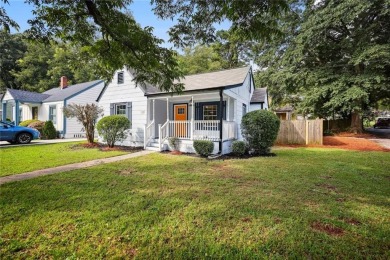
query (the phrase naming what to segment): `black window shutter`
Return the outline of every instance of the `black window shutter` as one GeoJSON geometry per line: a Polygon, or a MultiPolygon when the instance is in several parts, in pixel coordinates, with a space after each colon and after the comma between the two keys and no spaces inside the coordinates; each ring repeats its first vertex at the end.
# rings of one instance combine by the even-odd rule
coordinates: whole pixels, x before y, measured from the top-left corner
{"type": "Polygon", "coordinates": [[[202,116],[202,112],[201,105],[200,103],[195,103],[195,120],[203,120],[202,116]]]}
{"type": "Polygon", "coordinates": [[[126,115],[127,117],[130,121],[131,123],[132,121],[132,102],[127,102],[126,105],[126,109],[127,107],[126,111],[126,115]]]}
{"type": "Polygon", "coordinates": [[[110,103],[110,115],[115,115],[115,104],[114,103],[110,103]]]}

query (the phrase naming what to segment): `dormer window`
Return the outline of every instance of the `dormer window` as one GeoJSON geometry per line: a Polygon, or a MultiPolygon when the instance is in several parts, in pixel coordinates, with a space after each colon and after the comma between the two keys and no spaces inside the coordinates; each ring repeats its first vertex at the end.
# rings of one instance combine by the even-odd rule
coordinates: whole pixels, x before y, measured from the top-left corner
{"type": "Polygon", "coordinates": [[[117,84],[123,84],[124,82],[124,72],[122,71],[120,72],[118,72],[117,77],[117,84]]]}

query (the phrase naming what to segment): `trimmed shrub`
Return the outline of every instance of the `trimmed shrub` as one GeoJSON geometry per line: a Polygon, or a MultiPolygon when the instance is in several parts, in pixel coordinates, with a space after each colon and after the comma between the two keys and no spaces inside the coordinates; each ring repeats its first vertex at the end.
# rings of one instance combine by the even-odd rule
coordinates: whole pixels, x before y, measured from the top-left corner
{"type": "Polygon", "coordinates": [[[170,146],[172,150],[177,151],[179,150],[179,138],[175,137],[171,137],[167,140],[169,141],[169,146],[170,146]]]}
{"type": "Polygon", "coordinates": [[[46,121],[42,130],[42,134],[44,139],[55,139],[57,135],[57,132],[54,126],[52,121],[46,121]]]}
{"type": "Polygon", "coordinates": [[[127,138],[127,131],[125,131],[131,127],[131,123],[128,118],[125,117],[120,115],[113,115],[111,116],[107,116],[102,118],[97,124],[97,130],[99,134],[107,144],[110,147],[114,147],[115,143],[119,141],[120,142],[127,138]]]}
{"type": "Polygon", "coordinates": [[[25,120],[21,122],[20,122],[19,126],[26,127],[28,127],[31,123],[39,121],[40,120],[35,119],[31,119],[29,120],[25,120]]]}
{"type": "Polygon", "coordinates": [[[280,121],[277,116],[273,113],[267,110],[257,110],[245,114],[242,120],[241,124],[242,134],[247,141],[249,150],[255,154],[270,154],[270,149],[274,143],[277,137],[280,125],[280,121]]]}
{"type": "Polygon", "coordinates": [[[33,128],[39,131],[42,137],[43,135],[43,128],[45,124],[45,122],[41,121],[38,120],[38,121],[33,122],[28,125],[28,127],[33,128]]]}
{"type": "Polygon", "coordinates": [[[232,153],[238,156],[243,156],[246,152],[246,143],[243,141],[234,141],[232,144],[232,153]]]}
{"type": "Polygon", "coordinates": [[[212,153],[214,148],[214,144],[212,141],[204,140],[195,140],[193,144],[195,150],[197,154],[198,154],[201,156],[206,157],[212,153]]]}

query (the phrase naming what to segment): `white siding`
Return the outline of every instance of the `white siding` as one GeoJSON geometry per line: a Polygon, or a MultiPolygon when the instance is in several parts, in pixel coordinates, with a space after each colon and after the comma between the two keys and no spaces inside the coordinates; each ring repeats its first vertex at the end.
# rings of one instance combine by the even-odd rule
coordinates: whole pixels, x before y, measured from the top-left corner
{"type": "MultiPolygon", "coordinates": [[[[89,103],[89,104],[93,103],[97,104],[96,100],[98,97],[104,86],[104,82],[102,82],[86,90],[71,98],[67,100],[66,101],[66,105],[69,105],[73,103],[78,104],[85,104],[89,103]]],[[[85,131],[81,123],[80,123],[75,119],[77,118],[66,118],[66,131],[65,138],[85,137],[85,131]]],[[[61,108],[61,113],[63,112],[61,108]]]]}
{"type": "Polygon", "coordinates": [[[63,131],[63,115],[62,111],[63,107],[63,101],[56,101],[58,102],[53,102],[43,103],[39,109],[38,112],[38,120],[43,121],[48,121],[49,119],[49,107],[52,106],[56,106],[56,119],[53,123],[57,131],[63,131]]]}
{"type": "MultiPolygon", "coordinates": [[[[108,85],[101,98],[98,104],[104,108],[104,115],[106,116],[110,115],[110,103],[128,102],[132,102],[132,128],[128,137],[124,142],[118,145],[137,146],[144,146],[144,127],[147,122],[147,99],[144,95],[143,91],[140,87],[136,87],[133,81],[133,76],[129,72],[125,70],[124,73],[124,84],[117,84],[117,72],[114,76],[112,82],[108,85]]],[[[101,142],[102,140],[100,137],[99,139],[101,142]]]]}
{"type": "Polygon", "coordinates": [[[253,104],[250,104],[250,112],[254,111],[262,109],[261,108],[261,104],[257,103],[253,104]]]}
{"type": "Polygon", "coordinates": [[[245,104],[247,108],[247,112],[249,112],[250,104],[250,99],[252,95],[253,91],[252,77],[249,73],[243,84],[240,86],[233,88],[224,90],[224,94],[229,96],[233,98],[235,102],[231,101],[231,103],[234,108],[233,115],[229,115],[234,117],[235,121],[237,124],[237,137],[238,141],[243,139],[241,133],[241,121],[243,114],[243,104],[245,104]],[[249,89],[251,90],[249,93],[249,89]]]}

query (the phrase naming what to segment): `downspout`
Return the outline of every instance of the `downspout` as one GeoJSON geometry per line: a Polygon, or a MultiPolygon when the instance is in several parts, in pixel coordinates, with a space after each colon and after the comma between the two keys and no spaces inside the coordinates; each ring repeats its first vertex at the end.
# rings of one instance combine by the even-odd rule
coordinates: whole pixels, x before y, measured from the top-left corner
{"type": "Polygon", "coordinates": [[[222,141],[223,135],[223,103],[223,90],[221,87],[220,92],[220,108],[219,112],[220,120],[220,137],[219,148],[219,152],[218,154],[222,155],[222,149],[223,139],[222,141]]]}

